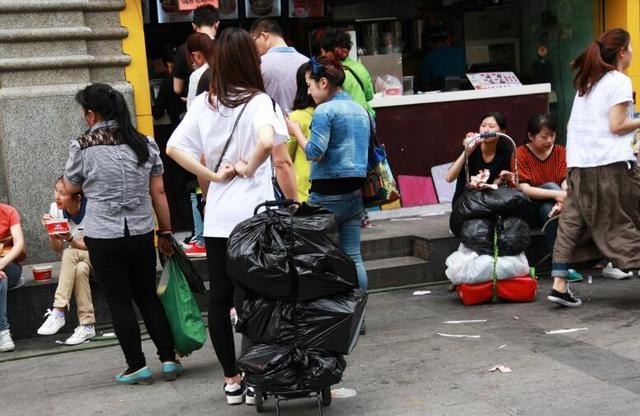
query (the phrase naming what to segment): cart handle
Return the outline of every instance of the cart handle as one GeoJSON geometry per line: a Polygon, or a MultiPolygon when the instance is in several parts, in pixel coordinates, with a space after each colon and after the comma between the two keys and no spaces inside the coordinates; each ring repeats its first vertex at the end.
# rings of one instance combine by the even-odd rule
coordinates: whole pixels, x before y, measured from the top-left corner
{"type": "Polygon", "coordinates": [[[291,199],[287,199],[287,200],[278,201],[272,200],[274,201],[266,201],[257,205],[254,210],[254,215],[257,215],[259,209],[263,207],[267,208],[267,209],[271,207],[282,207],[284,208],[289,207],[295,205],[300,205],[300,203],[296,201],[291,199]]]}
{"type": "Polygon", "coordinates": [[[471,139],[466,142],[464,151],[465,157],[466,183],[468,185],[470,181],[470,177],[468,155],[467,149],[469,145],[476,141],[480,140],[481,143],[484,139],[492,137],[505,138],[513,147],[514,151],[513,155],[514,159],[515,175],[515,179],[516,187],[520,186],[519,185],[519,177],[517,155],[517,146],[512,138],[506,134],[498,132],[488,132],[484,133],[478,133],[474,135],[471,139]]]}

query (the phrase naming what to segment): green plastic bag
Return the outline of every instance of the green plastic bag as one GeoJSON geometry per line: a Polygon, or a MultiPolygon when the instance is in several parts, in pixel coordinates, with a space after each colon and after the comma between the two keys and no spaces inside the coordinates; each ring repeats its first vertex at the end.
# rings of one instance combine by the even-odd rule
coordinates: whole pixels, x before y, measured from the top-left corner
{"type": "Polygon", "coordinates": [[[207,335],[204,323],[198,306],[181,269],[175,259],[169,258],[165,264],[157,290],[157,294],[163,306],[170,325],[173,337],[175,350],[181,355],[186,355],[203,347],[207,335]]]}

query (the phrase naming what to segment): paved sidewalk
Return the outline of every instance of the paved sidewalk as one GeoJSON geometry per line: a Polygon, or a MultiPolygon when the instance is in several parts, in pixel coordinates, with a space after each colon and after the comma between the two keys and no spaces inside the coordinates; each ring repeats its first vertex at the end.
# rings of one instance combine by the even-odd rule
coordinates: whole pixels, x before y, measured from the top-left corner
{"type": "MultiPolygon", "coordinates": [[[[640,413],[640,316],[640,278],[623,281],[604,280],[594,273],[593,284],[581,283],[573,285],[574,291],[583,298],[584,306],[574,309],[557,308],[545,300],[550,280],[543,281],[537,302],[528,304],[493,304],[465,307],[443,286],[431,287],[432,293],[424,296],[412,296],[413,289],[371,295],[367,318],[369,335],[361,339],[354,353],[348,357],[349,366],[343,382],[337,386],[357,390],[357,396],[347,399],[335,399],[324,415],[471,415],[475,416],[538,415],[636,415],[640,413]],[[546,335],[545,330],[584,327],[588,330],[568,334],[546,335]],[[499,364],[510,366],[512,373],[491,373],[487,369],[499,364]],[[471,339],[442,337],[437,333],[480,335],[471,339]],[[487,322],[460,324],[443,324],[445,320],[472,320],[487,322]]],[[[158,379],[153,386],[116,386],[112,376],[124,367],[120,348],[111,347],[0,363],[0,413],[4,415],[198,415],[253,415],[255,408],[226,406],[222,392],[222,373],[208,341],[205,349],[184,360],[187,371],[177,382],[167,383],[158,379]]],[[[283,415],[316,415],[312,400],[302,400],[283,404],[283,415]]],[[[153,370],[158,374],[159,366],[154,359],[153,345],[147,340],[144,348],[153,370]]],[[[269,400],[266,411],[273,412],[273,402],[269,400]]]]}

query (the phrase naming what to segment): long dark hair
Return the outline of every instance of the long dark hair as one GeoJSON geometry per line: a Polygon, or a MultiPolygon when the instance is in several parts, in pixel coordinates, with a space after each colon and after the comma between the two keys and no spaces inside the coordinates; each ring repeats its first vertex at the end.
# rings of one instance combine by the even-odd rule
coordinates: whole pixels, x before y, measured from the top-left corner
{"type": "Polygon", "coordinates": [[[119,92],[107,84],[97,83],[89,86],[78,92],[75,97],[76,101],[82,106],[85,111],[90,110],[97,114],[105,121],[115,121],[118,125],[116,132],[119,138],[135,152],[138,160],[138,165],[144,164],[149,158],[149,153],[146,136],[136,130],[132,123],[129,111],[124,96],[119,92]]]}
{"type": "Polygon", "coordinates": [[[241,28],[229,27],[223,31],[214,49],[209,101],[212,106],[216,106],[213,96],[217,97],[218,101],[226,107],[233,108],[246,103],[255,95],[266,90],[265,89],[260,69],[260,59],[254,42],[248,32],[241,28]]]}
{"type": "Polygon", "coordinates": [[[571,69],[577,72],[573,81],[574,86],[578,91],[580,97],[588,94],[596,83],[608,72],[616,69],[618,54],[619,50],[627,50],[630,43],[630,36],[628,32],[620,28],[607,31],[600,36],[599,39],[590,44],[571,64],[571,69]]]}
{"type": "Polygon", "coordinates": [[[292,107],[292,110],[301,110],[310,107],[315,107],[315,103],[312,97],[308,93],[308,87],[306,83],[306,78],[305,76],[308,69],[308,64],[302,64],[298,69],[296,74],[297,88],[296,94],[294,100],[292,107]]]}
{"type": "Polygon", "coordinates": [[[193,63],[193,59],[191,54],[195,52],[201,52],[205,59],[208,64],[211,64],[213,56],[214,50],[214,41],[207,35],[203,33],[193,33],[189,35],[186,42],[187,61],[193,63]]]}

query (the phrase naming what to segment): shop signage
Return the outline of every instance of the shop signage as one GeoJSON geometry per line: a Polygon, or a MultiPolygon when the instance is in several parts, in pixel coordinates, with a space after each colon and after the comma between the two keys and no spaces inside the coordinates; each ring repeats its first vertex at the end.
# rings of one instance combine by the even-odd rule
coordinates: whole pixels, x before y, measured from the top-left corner
{"type": "Polygon", "coordinates": [[[193,10],[200,6],[207,5],[211,5],[218,8],[219,0],[179,0],[179,9],[183,11],[193,10]]]}
{"type": "Polygon", "coordinates": [[[517,77],[513,72],[486,72],[484,73],[477,73],[467,74],[468,79],[476,90],[481,89],[487,89],[506,88],[516,86],[521,86],[521,83],[517,77]]]}

